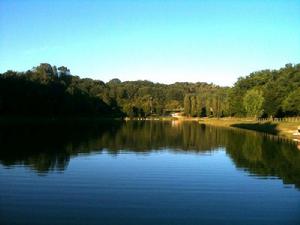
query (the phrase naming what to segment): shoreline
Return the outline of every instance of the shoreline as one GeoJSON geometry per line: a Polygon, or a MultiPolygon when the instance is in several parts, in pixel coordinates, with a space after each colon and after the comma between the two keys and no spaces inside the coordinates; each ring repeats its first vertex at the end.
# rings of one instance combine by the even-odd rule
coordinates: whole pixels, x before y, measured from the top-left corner
{"type": "Polygon", "coordinates": [[[269,120],[265,121],[259,121],[254,119],[240,118],[199,118],[199,123],[215,126],[225,127],[236,128],[254,131],[275,135],[284,138],[295,141],[300,143],[300,134],[298,131],[298,127],[300,126],[300,122],[274,121],[269,120]]]}
{"type": "Polygon", "coordinates": [[[231,128],[235,128],[253,131],[274,135],[300,143],[300,134],[298,131],[298,127],[300,127],[300,121],[275,121],[267,120],[261,121],[251,118],[235,118],[231,117],[217,118],[210,118],[192,117],[188,117],[183,116],[179,117],[159,117],[137,118],[125,118],[125,120],[140,120],[171,121],[193,121],[208,125],[215,126],[231,128]]]}
{"type": "Polygon", "coordinates": [[[177,117],[166,117],[162,116],[158,117],[136,118],[132,118],[124,117],[126,118],[116,117],[75,117],[77,116],[69,117],[46,117],[40,116],[36,117],[28,116],[30,117],[24,116],[20,117],[10,116],[4,116],[0,118],[0,125],[32,124],[38,124],[73,123],[90,123],[99,122],[122,121],[132,120],[153,121],[194,121],[203,124],[214,126],[224,127],[231,128],[236,128],[260,132],[274,135],[291,140],[298,142],[300,145],[300,132],[298,132],[300,125],[300,121],[270,121],[272,120],[261,121],[251,118],[235,118],[231,117],[217,118],[186,117],[185,116],[177,117]]]}

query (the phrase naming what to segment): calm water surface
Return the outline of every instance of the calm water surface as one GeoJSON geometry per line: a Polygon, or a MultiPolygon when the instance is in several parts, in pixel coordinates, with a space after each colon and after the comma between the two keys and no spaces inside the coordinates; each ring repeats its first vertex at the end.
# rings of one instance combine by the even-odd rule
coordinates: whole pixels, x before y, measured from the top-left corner
{"type": "Polygon", "coordinates": [[[43,224],[86,224],[121,225],[134,224],[138,225],[149,224],[191,225],[196,224],[233,224],[277,225],[300,224],[300,151],[291,143],[261,134],[239,130],[216,128],[193,123],[163,122],[135,122],[131,121],[90,125],[68,124],[61,126],[56,125],[0,127],[0,225],[22,224],[26,225],[43,224]]]}

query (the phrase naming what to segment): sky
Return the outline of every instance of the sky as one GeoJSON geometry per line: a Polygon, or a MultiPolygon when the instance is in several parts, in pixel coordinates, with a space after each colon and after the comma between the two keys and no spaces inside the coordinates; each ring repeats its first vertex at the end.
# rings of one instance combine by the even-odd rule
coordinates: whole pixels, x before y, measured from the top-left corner
{"type": "Polygon", "coordinates": [[[149,80],[154,82],[169,83],[186,81],[191,82],[205,82],[231,86],[241,76],[245,76],[254,71],[265,69],[278,69],[288,63],[300,63],[300,0],[157,0],[77,0],[0,0],[0,73],[8,70],[25,71],[41,63],[45,62],[59,66],[63,65],[69,67],[72,74],[105,81],[115,78],[122,80],[149,80]]]}

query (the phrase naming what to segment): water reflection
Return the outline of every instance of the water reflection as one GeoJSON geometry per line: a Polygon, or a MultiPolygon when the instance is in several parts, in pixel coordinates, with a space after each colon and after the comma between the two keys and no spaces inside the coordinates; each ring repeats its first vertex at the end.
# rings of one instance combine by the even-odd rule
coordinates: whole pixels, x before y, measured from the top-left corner
{"type": "Polygon", "coordinates": [[[300,153],[294,144],[277,138],[264,135],[257,133],[240,130],[219,128],[202,125],[192,122],[178,123],[170,122],[148,121],[129,121],[125,122],[119,122],[95,124],[68,124],[60,125],[10,126],[0,126],[0,163],[8,168],[15,165],[25,165],[41,174],[54,170],[61,171],[67,169],[70,158],[82,153],[88,153],[106,151],[112,154],[117,154],[121,151],[132,151],[136,153],[154,151],[167,148],[171,151],[191,151],[195,153],[201,153],[213,151],[222,147],[238,168],[244,169],[257,176],[276,176],[282,179],[284,183],[294,184],[300,189],[300,153]]]}

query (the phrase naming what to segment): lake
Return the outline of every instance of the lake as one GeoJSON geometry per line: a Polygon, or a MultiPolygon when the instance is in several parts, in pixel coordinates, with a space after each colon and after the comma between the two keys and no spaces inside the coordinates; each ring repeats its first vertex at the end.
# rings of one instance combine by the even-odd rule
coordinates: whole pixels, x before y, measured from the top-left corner
{"type": "Polygon", "coordinates": [[[0,126],[0,224],[5,225],[22,224],[26,225],[43,224],[68,224],[139,225],[148,224],[163,225],[167,224],[178,225],[208,224],[277,225],[300,224],[300,152],[293,143],[276,137],[254,132],[235,129],[228,129],[202,125],[195,122],[161,121],[129,121],[95,124],[50,124],[26,126],[0,126]]]}

